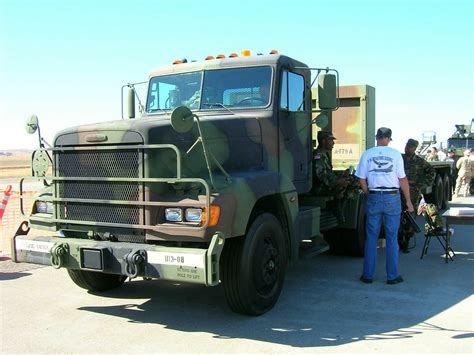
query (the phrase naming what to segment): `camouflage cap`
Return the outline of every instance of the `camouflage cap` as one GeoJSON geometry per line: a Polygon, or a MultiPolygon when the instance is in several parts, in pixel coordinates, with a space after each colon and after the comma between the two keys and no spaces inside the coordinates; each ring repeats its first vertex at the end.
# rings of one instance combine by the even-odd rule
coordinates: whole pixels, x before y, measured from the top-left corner
{"type": "Polygon", "coordinates": [[[336,139],[332,133],[333,132],[325,131],[318,131],[317,136],[318,141],[324,139],[328,138],[335,139],[336,139]]]}
{"type": "Polygon", "coordinates": [[[419,144],[419,142],[417,140],[409,138],[406,144],[406,145],[412,147],[417,148],[419,144]]]}
{"type": "Polygon", "coordinates": [[[392,137],[392,132],[390,128],[384,127],[380,127],[377,131],[376,137],[377,139],[388,138],[391,140],[392,140],[391,135],[392,137]]]}

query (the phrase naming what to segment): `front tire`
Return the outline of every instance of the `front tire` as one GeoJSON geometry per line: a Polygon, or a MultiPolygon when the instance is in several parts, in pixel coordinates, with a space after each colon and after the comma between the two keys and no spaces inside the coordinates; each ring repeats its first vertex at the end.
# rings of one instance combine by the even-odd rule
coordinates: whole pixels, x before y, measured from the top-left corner
{"type": "Polygon", "coordinates": [[[75,284],[80,287],[86,289],[90,291],[98,291],[98,292],[110,290],[118,287],[122,285],[125,281],[127,277],[122,275],[102,273],[91,271],[68,269],[67,270],[70,277],[75,284]]]}
{"type": "Polygon", "coordinates": [[[245,237],[233,238],[226,241],[221,259],[223,268],[223,283],[228,304],[233,312],[256,316],[265,313],[275,305],[281,292],[286,270],[288,256],[283,231],[281,225],[274,215],[267,213],[263,213],[254,219],[245,237]]]}

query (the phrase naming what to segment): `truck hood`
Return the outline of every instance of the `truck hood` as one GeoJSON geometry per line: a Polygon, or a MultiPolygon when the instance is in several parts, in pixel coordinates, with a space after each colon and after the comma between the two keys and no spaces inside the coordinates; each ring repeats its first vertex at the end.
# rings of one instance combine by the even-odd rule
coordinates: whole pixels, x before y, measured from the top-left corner
{"type": "MultiPolygon", "coordinates": [[[[54,146],[69,146],[99,144],[121,144],[125,143],[148,144],[175,144],[186,140],[193,141],[197,138],[198,134],[197,124],[195,122],[192,130],[187,133],[176,133],[171,126],[169,116],[156,118],[146,118],[111,121],[73,127],[65,129],[57,133],[54,140],[54,146]]],[[[254,141],[261,142],[261,128],[258,119],[254,116],[219,115],[205,116],[200,116],[201,126],[204,135],[207,140],[241,137],[245,137],[250,138],[254,141]]]]}
{"type": "MultiPolygon", "coordinates": [[[[173,144],[184,154],[190,149],[199,137],[199,131],[195,120],[192,130],[186,133],[177,133],[171,126],[169,116],[154,118],[145,118],[115,121],[79,126],[63,130],[57,134],[54,140],[55,147],[89,146],[106,145],[138,145],[173,144]]],[[[200,116],[201,129],[207,144],[208,148],[221,164],[231,170],[245,168],[249,166],[257,167],[261,166],[263,153],[262,146],[262,132],[258,117],[228,114],[200,116]]],[[[202,149],[199,145],[187,159],[190,160],[195,158],[199,160],[202,155],[202,149]]]]}

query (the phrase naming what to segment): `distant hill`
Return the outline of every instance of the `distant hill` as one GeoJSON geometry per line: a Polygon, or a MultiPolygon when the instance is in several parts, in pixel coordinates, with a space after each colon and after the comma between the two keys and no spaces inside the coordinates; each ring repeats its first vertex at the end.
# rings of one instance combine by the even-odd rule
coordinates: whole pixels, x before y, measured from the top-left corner
{"type": "Polygon", "coordinates": [[[0,156],[7,157],[11,156],[24,155],[28,155],[32,153],[32,150],[22,149],[17,149],[13,150],[0,150],[0,156]]]}

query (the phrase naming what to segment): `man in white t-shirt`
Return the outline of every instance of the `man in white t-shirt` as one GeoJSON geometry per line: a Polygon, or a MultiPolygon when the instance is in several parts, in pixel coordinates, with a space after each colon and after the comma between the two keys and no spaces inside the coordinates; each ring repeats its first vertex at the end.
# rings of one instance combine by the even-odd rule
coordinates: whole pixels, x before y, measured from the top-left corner
{"type": "Polygon", "coordinates": [[[366,235],[365,252],[363,272],[360,280],[365,283],[372,283],[375,269],[377,249],[377,242],[383,220],[386,239],[386,271],[388,284],[397,284],[404,281],[398,272],[398,262],[399,250],[397,237],[400,224],[401,204],[399,190],[401,190],[405,198],[408,211],[413,213],[414,209],[411,202],[408,181],[405,174],[403,160],[400,152],[387,146],[391,142],[392,130],[382,126],[376,133],[377,146],[369,149],[364,152],[360,160],[356,173],[363,191],[368,197],[366,211],[366,235]]]}

